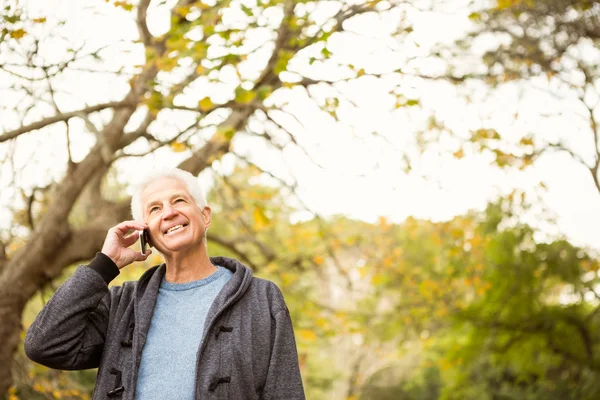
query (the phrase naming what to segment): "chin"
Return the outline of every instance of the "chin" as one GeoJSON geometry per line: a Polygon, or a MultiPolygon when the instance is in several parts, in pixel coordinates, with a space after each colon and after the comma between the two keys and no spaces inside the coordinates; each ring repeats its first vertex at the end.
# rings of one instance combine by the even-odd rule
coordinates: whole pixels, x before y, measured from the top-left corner
{"type": "Polygon", "coordinates": [[[194,242],[188,239],[184,239],[186,240],[179,240],[164,244],[163,247],[165,252],[170,253],[174,253],[176,252],[190,249],[194,247],[194,242]]]}

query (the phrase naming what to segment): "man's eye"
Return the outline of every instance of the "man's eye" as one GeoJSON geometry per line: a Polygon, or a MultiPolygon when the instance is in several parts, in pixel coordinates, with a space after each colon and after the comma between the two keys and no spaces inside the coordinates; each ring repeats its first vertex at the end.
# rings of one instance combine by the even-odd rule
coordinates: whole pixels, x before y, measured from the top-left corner
{"type": "Polygon", "coordinates": [[[185,202],[185,200],[181,198],[177,199],[174,201],[174,203],[185,202]]]}
{"type": "Polygon", "coordinates": [[[159,208],[155,206],[156,207],[152,207],[149,211],[151,213],[152,213],[158,210],[159,208]]]}

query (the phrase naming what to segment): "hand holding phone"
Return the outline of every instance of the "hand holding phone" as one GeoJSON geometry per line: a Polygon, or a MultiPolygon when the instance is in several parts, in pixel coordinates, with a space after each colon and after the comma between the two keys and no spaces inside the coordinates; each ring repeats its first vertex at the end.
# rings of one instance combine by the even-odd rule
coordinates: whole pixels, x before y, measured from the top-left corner
{"type": "Polygon", "coordinates": [[[147,225],[138,221],[129,220],[121,222],[108,230],[101,252],[112,260],[116,265],[120,269],[130,264],[135,261],[145,261],[151,252],[151,249],[146,255],[146,245],[150,244],[149,239],[149,231],[143,234],[143,230],[147,230],[147,225]],[[143,251],[141,253],[130,247],[143,235],[143,251]],[[137,234],[133,233],[130,234],[131,230],[139,232],[137,234]]]}

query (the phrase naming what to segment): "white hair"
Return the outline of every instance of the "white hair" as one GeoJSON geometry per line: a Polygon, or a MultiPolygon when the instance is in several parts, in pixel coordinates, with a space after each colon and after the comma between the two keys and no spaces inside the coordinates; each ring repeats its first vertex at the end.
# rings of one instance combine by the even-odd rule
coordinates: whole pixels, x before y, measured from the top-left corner
{"type": "Polygon", "coordinates": [[[188,191],[196,203],[200,208],[204,208],[207,204],[203,189],[198,180],[195,176],[188,172],[177,168],[170,169],[153,170],[141,179],[135,186],[133,195],[131,199],[131,213],[134,220],[143,222],[143,211],[141,198],[141,194],[146,187],[153,182],[159,179],[166,178],[171,178],[176,179],[185,184],[188,191]]]}

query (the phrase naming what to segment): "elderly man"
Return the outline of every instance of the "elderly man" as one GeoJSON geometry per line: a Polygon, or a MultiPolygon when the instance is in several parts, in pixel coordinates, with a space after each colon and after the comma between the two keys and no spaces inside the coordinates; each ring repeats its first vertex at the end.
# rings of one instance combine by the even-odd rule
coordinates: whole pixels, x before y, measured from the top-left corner
{"type": "Polygon", "coordinates": [[[223,257],[209,257],[206,246],[206,232],[211,223],[211,210],[195,177],[181,170],[175,169],[154,174],[141,182],[132,198],[131,206],[134,221],[125,221],[109,230],[102,249],[88,266],[81,266],[54,294],[29,328],[25,342],[25,351],[32,360],[53,368],[69,370],[99,367],[93,399],[185,400],[190,399],[304,399],[304,395],[291,319],[282,294],[274,283],[254,277],[248,268],[235,259],[223,257]],[[145,228],[152,246],[163,255],[165,263],[147,270],[139,280],[108,288],[108,284],[119,274],[119,270],[133,262],[145,260],[151,252],[139,253],[130,248],[145,228]]]}

